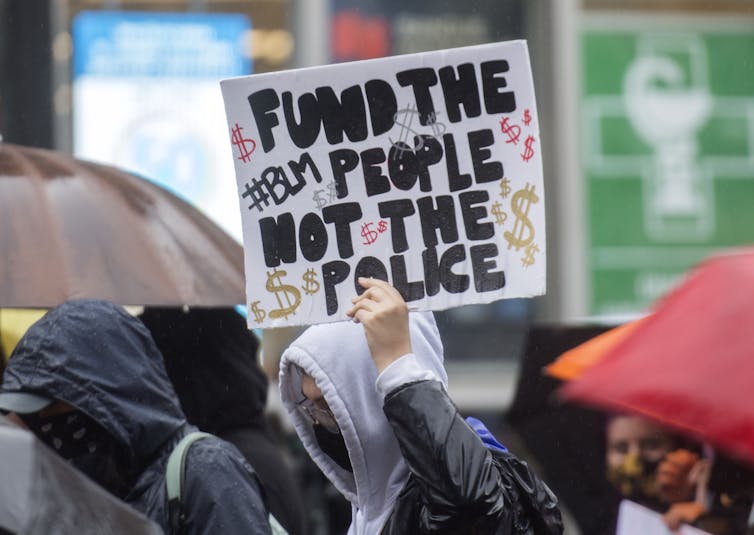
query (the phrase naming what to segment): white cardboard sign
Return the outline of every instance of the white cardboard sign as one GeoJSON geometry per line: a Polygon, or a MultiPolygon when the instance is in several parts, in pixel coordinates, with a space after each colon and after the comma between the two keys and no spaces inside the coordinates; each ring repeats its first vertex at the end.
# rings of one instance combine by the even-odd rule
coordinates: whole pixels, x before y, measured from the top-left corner
{"type": "Polygon", "coordinates": [[[618,520],[616,528],[616,535],[711,535],[707,532],[683,523],[677,532],[671,531],[664,523],[660,514],[631,501],[623,500],[620,505],[618,520]]]}
{"type": "Polygon", "coordinates": [[[507,298],[535,296],[545,293],[545,216],[540,141],[530,64],[525,41],[514,41],[235,78],[221,81],[235,166],[243,228],[249,326],[265,328],[343,320],[357,290],[357,276],[386,279],[400,291],[412,310],[434,310],[507,298]]]}

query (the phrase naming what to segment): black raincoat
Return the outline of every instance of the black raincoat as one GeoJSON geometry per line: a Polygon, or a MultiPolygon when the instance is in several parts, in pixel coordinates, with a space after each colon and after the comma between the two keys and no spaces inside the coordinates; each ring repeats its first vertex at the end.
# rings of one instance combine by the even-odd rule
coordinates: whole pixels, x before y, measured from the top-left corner
{"type": "Polygon", "coordinates": [[[408,533],[423,533],[521,535],[553,535],[562,533],[563,526],[557,498],[525,463],[506,451],[489,449],[461,417],[439,381],[422,381],[409,384],[389,393],[385,400],[384,410],[411,473],[409,480],[403,488],[382,531],[382,535],[404,535],[408,533]]]}
{"type": "Polygon", "coordinates": [[[268,381],[257,361],[259,342],[254,333],[248,330],[245,320],[232,308],[193,308],[187,311],[177,308],[147,308],[140,318],[150,331],[165,360],[166,369],[188,420],[201,430],[218,436],[235,445],[252,466],[264,487],[269,510],[290,535],[305,534],[305,511],[299,487],[283,456],[282,448],[269,429],[265,417],[268,389],[268,381]]]}
{"type": "MultiPolygon", "coordinates": [[[[30,328],[16,347],[5,370],[2,391],[27,391],[65,402],[86,414],[102,426],[126,451],[124,471],[134,474],[132,487],[125,497],[125,501],[161,525],[170,534],[167,510],[165,474],[168,457],[181,438],[196,428],[187,424],[164,368],[162,357],[144,325],[120,307],[104,301],[81,300],[68,302],[52,310],[30,328]]],[[[253,471],[233,445],[216,438],[207,438],[193,443],[186,459],[182,496],[183,510],[186,515],[185,534],[270,533],[267,513],[258,481],[253,471]]]]}

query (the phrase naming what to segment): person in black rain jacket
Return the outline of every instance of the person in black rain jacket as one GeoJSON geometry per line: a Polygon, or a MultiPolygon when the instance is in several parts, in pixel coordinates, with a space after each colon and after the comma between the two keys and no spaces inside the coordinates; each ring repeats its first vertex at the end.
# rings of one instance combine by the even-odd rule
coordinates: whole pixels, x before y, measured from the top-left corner
{"type": "Polygon", "coordinates": [[[245,320],[232,308],[193,308],[186,310],[176,307],[147,307],[139,317],[149,330],[165,361],[165,367],[188,421],[203,431],[213,434],[235,445],[254,469],[264,488],[269,510],[290,535],[304,535],[306,514],[300,489],[283,453],[283,445],[276,440],[266,421],[265,413],[268,389],[268,381],[257,360],[259,341],[254,333],[247,328],[245,320]]]}
{"type": "MultiPolygon", "coordinates": [[[[168,516],[166,489],[166,464],[171,452],[183,436],[197,429],[187,423],[165,371],[162,358],[145,326],[119,306],[100,300],[77,300],[67,302],[51,310],[30,328],[21,339],[9,359],[0,390],[0,408],[21,420],[35,435],[96,482],[159,524],[168,533],[173,533],[168,516]]],[[[186,456],[182,494],[183,534],[270,534],[268,515],[258,481],[253,471],[233,445],[214,437],[195,441],[186,456]]]]}
{"type": "Polygon", "coordinates": [[[410,313],[398,290],[381,280],[359,278],[359,282],[366,290],[347,314],[357,322],[340,322],[310,327],[282,354],[280,376],[281,398],[297,432],[313,460],[351,504],[353,515],[348,535],[454,534],[545,535],[562,533],[563,527],[556,497],[523,461],[519,460],[496,441],[478,420],[464,421],[446,391],[447,381],[439,333],[431,313],[410,313]]]}

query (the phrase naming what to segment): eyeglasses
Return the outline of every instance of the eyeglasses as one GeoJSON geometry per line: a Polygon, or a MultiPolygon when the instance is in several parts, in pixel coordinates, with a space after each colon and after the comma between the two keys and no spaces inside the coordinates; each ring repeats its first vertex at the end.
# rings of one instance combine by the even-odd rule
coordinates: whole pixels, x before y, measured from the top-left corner
{"type": "Polygon", "coordinates": [[[305,397],[301,401],[297,402],[298,409],[316,425],[320,425],[329,432],[335,434],[340,434],[340,429],[332,412],[328,407],[320,407],[313,401],[305,397]]]}

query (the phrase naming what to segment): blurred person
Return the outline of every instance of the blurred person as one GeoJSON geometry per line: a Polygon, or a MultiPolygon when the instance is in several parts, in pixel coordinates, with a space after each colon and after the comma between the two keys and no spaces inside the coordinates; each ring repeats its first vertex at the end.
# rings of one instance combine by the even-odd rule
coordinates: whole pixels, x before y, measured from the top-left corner
{"type": "Polygon", "coordinates": [[[667,454],[657,467],[657,483],[661,499],[669,505],[663,515],[663,520],[670,530],[676,531],[683,524],[688,524],[713,535],[739,535],[746,532],[750,527],[750,517],[754,500],[754,470],[745,464],[718,452],[714,454],[709,447],[705,445],[705,455],[701,458],[693,452],[685,449],[677,449],[667,454]]]}
{"type": "Polygon", "coordinates": [[[269,510],[290,535],[300,535],[306,532],[305,526],[306,512],[298,483],[294,479],[290,465],[291,461],[280,454],[286,447],[270,432],[265,413],[268,391],[268,381],[258,361],[259,339],[247,327],[245,320],[232,308],[194,308],[188,309],[147,307],[139,317],[149,330],[164,359],[166,369],[188,421],[203,431],[214,434],[235,445],[254,469],[265,491],[269,510]]]}
{"type": "Polygon", "coordinates": [[[283,352],[279,381],[282,400],[304,445],[316,464],[351,504],[351,522],[348,533],[361,535],[430,533],[537,534],[562,533],[563,527],[556,497],[531,470],[496,441],[478,420],[464,421],[446,392],[447,378],[439,333],[431,313],[409,313],[406,304],[397,290],[382,280],[359,278],[359,282],[366,290],[347,313],[354,321],[311,326],[283,352]]]}
{"type": "MultiPolygon", "coordinates": [[[[754,503],[754,467],[720,452],[708,452],[705,458],[695,463],[689,472],[690,479],[699,483],[694,501],[674,503],[662,517],[670,529],[675,530],[683,523],[694,526],[714,535],[739,535],[752,529],[752,507],[754,503]]],[[[665,463],[670,462],[677,465],[678,461],[669,454],[668,459],[661,464],[659,471],[661,472],[665,463]]]]}
{"type": "Polygon", "coordinates": [[[107,490],[156,522],[168,533],[249,533],[270,534],[268,515],[257,476],[233,445],[214,437],[196,441],[186,454],[181,503],[183,516],[181,526],[175,526],[169,517],[166,486],[166,466],[168,458],[179,441],[195,428],[187,423],[165,371],[162,357],[144,324],[117,305],[100,300],[78,300],[67,302],[51,310],[29,328],[11,354],[0,389],[0,409],[8,411],[58,454],[107,490]]]}
{"type": "Polygon", "coordinates": [[[607,440],[606,461],[608,479],[616,488],[622,497],[639,503],[662,514],[663,520],[671,530],[676,530],[683,524],[688,524],[715,535],[736,535],[745,531],[754,496],[754,477],[749,476],[751,471],[723,456],[714,456],[708,446],[701,446],[677,435],[663,426],[640,416],[620,414],[611,416],[608,420],[606,436],[607,440]]]}
{"type": "Polygon", "coordinates": [[[707,496],[711,464],[708,459],[703,459],[695,453],[687,449],[680,448],[666,454],[657,467],[656,476],[659,496],[663,503],[670,504],[663,515],[663,520],[670,529],[677,530],[682,523],[694,525],[701,516],[708,512],[708,505],[707,496]]]}
{"type": "Polygon", "coordinates": [[[606,471],[608,480],[616,489],[623,498],[631,500],[657,511],[663,511],[668,503],[662,498],[674,497],[676,502],[688,499],[694,490],[689,485],[680,485],[681,477],[674,480],[677,485],[673,489],[669,476],[665,482],[664,497],[661,494],[657,479],[657,468],[666,455],[679,447],[679,440],[666,429],[642,417],[624,414],[616,414],[609,417],[606,426],[606,471]]]}

